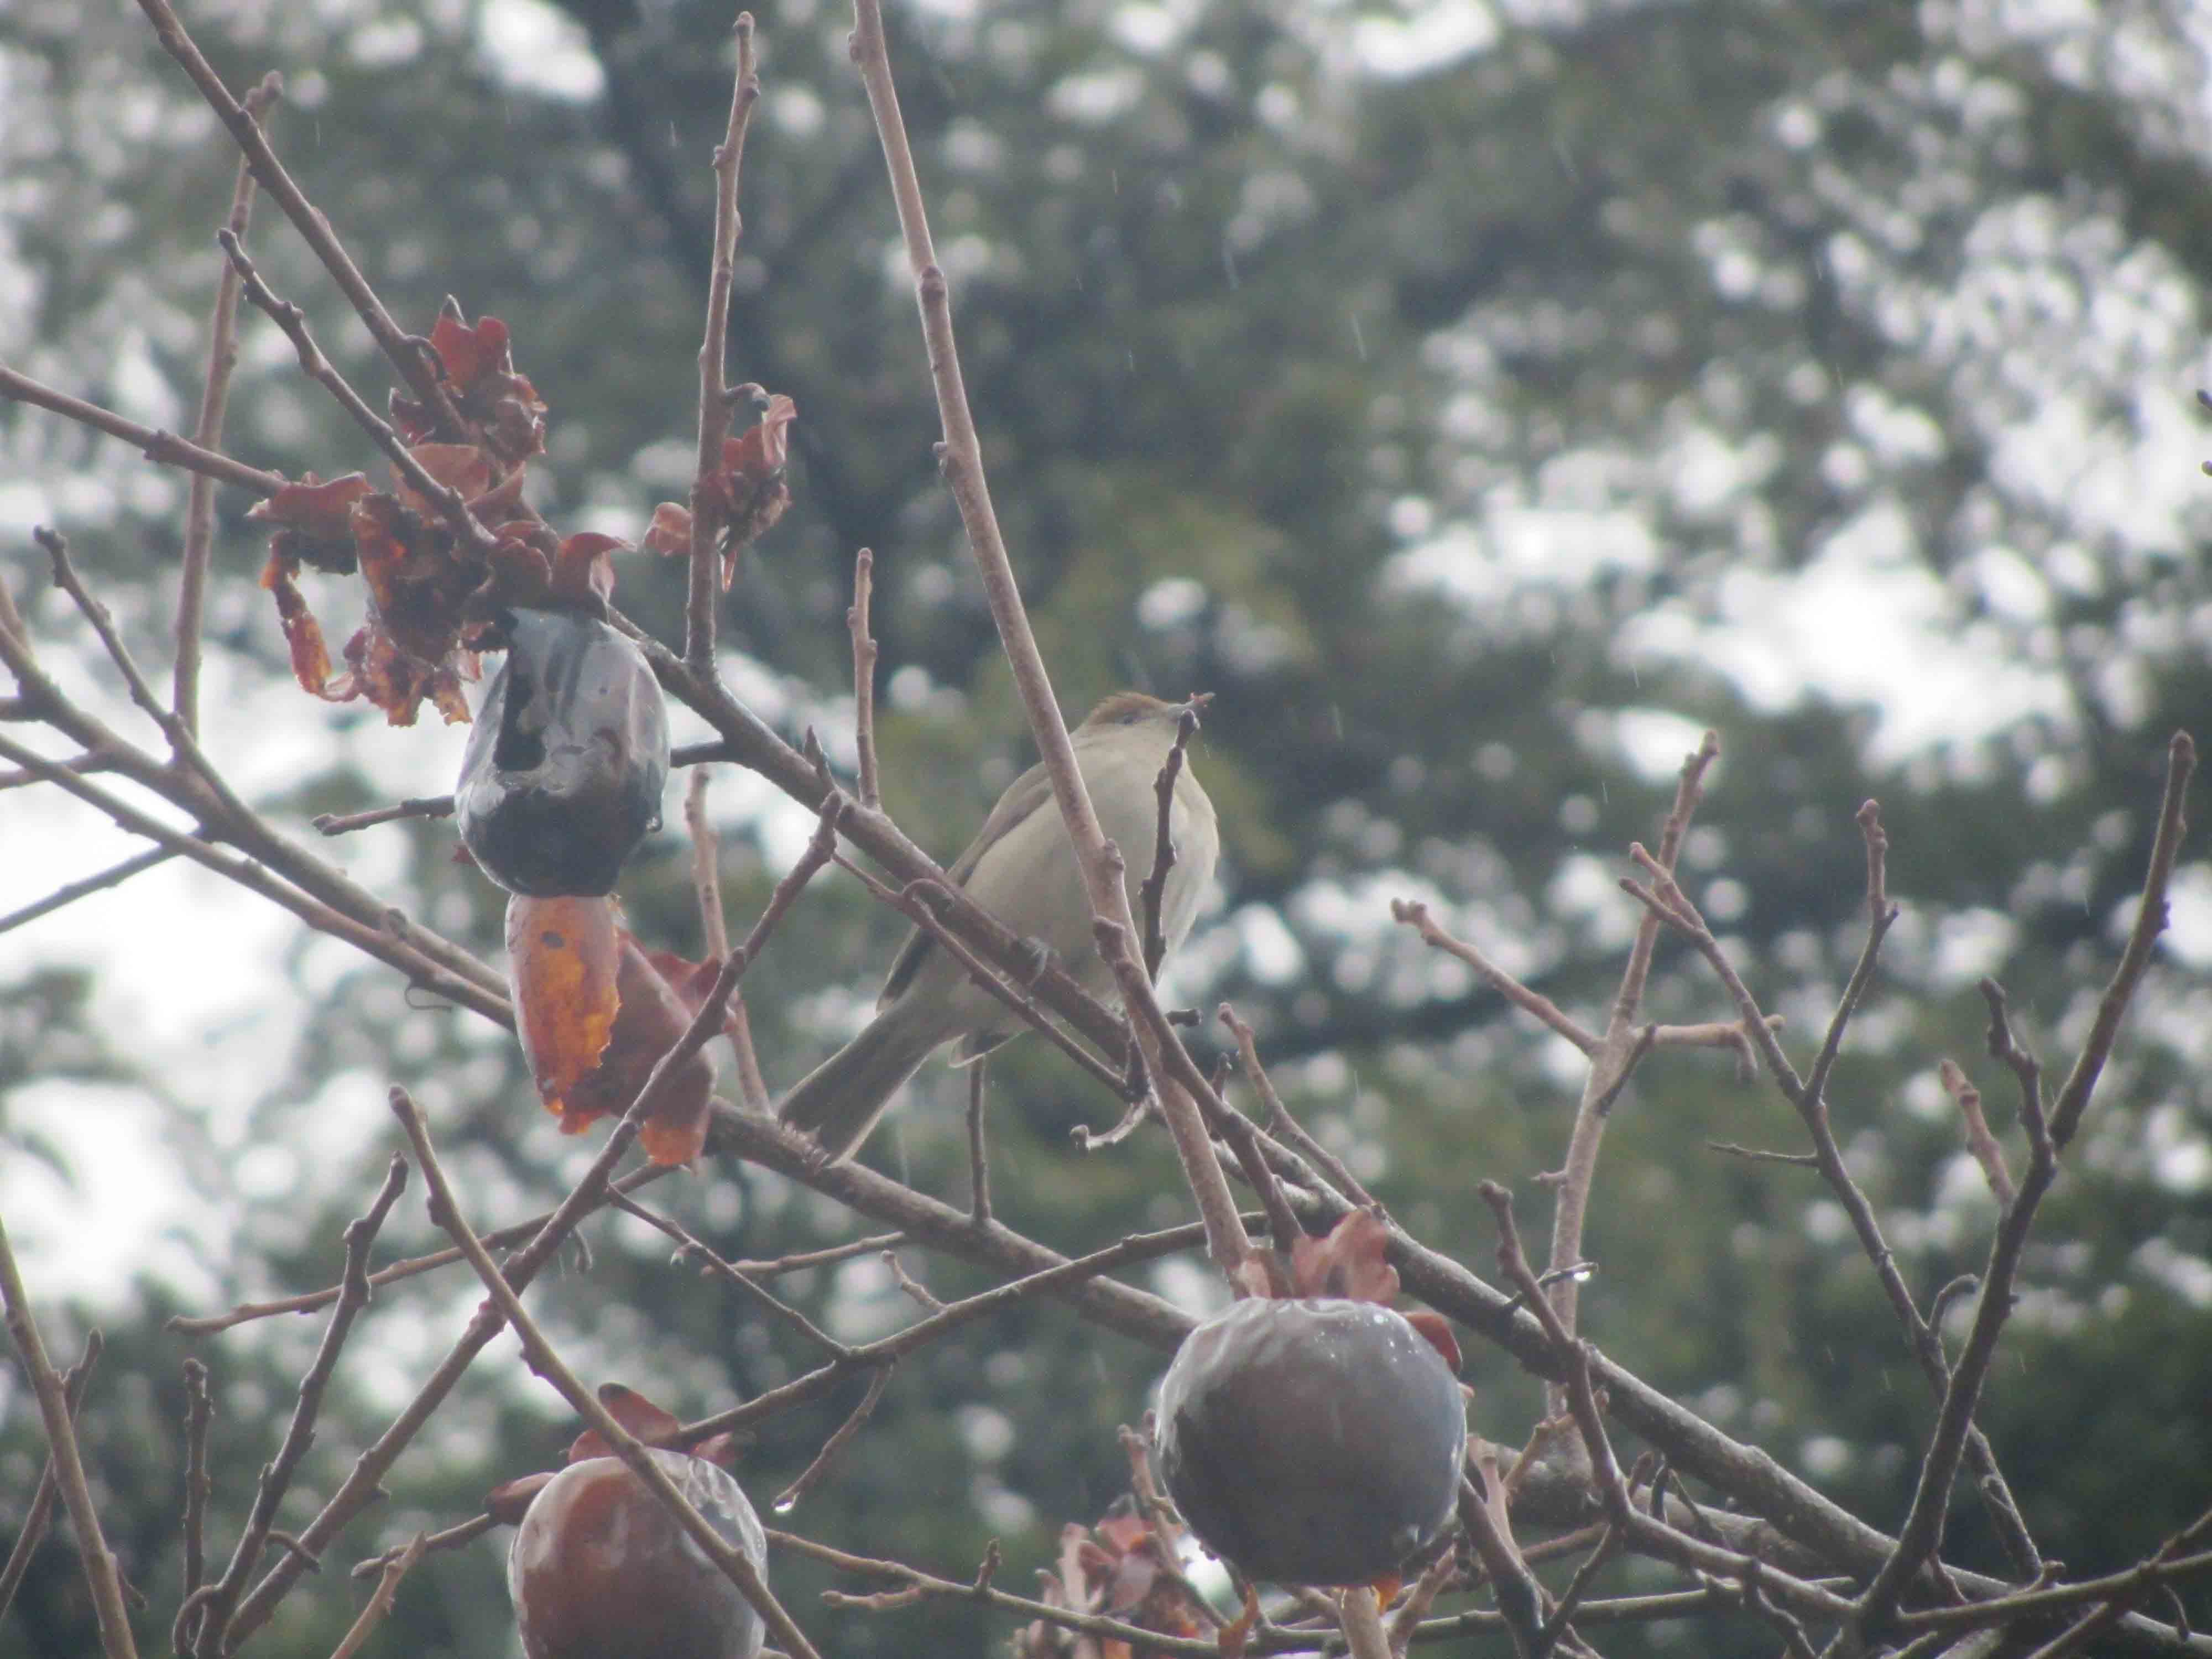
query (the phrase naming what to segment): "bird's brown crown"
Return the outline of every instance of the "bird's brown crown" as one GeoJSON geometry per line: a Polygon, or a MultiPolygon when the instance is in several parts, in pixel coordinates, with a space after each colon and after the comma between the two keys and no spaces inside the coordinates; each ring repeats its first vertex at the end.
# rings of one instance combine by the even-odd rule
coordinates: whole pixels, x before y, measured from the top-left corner
{"type": "Polygon", "coordinates": [[[1186,705],[1169,702],[1139,691],[1123,690],[1109,694],[1094,707],[1080,725],[1085,728],[1133,723],[1142,719],[1178,716],[1186,705]]]}

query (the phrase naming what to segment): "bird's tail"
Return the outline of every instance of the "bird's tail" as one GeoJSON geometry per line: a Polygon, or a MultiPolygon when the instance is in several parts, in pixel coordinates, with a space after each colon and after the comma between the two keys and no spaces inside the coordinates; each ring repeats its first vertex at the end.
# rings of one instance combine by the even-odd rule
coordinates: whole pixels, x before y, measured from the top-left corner
{"type": "Polygon", "coordinates": [[[833,1160],[843,1159],[857,1149],[872,1132],[894,1094],[947,1036],[911,998],[894,1001],[856,1037],[800,1081],[782,1101],[778,1115],[785,1124],[812,1135],[833,1160]]]}

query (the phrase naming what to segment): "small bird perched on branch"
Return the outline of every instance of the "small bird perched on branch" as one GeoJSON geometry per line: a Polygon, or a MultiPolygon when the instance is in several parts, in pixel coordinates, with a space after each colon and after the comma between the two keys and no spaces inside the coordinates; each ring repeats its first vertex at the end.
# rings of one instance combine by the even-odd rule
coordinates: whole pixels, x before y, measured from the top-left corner
{"type": "MultiPolygon", "coordinates": [[[[780,1108],[783,1122],[812,1134],[834,1159],[848,1156],[867,1138],[897,1089],[935,1048],[959,1038],[956,1065],[970,1063],[1022,1031],[1022,1022],[1005,1004],[971,981],[966,969],[919,928],[908,939],[893,964],[870,1025],[795,1086],[780,1108]]],[[[1112,972],[1096,948],[1090,905],[1073,845],[1041,763],[1010,785],[948,875],[1009,930],[1051,951],[1088,991],[1104,997],[1112,990],[1112,972]]],[[[1209,700],[1206,693],[1176,704],[1132,690],[1106,696],[1071,734],[1074,755],[1104,833],[1122,851],[1131,910],[1143,926],[1139,887],[1152,870],[1158,824],[1157,780],[1175,746],[1182,718],[1209,700]]],[[[1187,763],[1178,773],[1170,801],[1169,830],[1176,855],[1162,891],[1158,923],[1170,952],[1187,936],[1216,864],[1219,840],[1213,806],[1187,763]]]]}

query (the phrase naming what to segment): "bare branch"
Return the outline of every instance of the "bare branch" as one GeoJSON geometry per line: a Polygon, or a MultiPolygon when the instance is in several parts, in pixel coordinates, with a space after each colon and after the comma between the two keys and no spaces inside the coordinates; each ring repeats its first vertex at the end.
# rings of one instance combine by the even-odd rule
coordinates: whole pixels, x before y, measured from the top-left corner
{"type": "MultiPolygon", "coordinates": [[[[2013,1302],[2012,1285],[2040,1200],[2056,1178],[2058,1152],[2075,1130],[2167,916],[2166,891],[2185,824],[2183,805],[2196,760],[2193,743],[2185,732],[2172,739],[2159,824],[2134,925],[2091,1030],[2045,1128],[2039,1101],[2028,1122],[2031,1158],[2013,1203],[2007,1207],[1993,1240],[1972,1325],[1948,1385],[1897,1547],[1862,1597],[1856,1617],[1861,1629],[1880,1631],[1893,1619],[1903,1589],[1938,1547],[1950,1487],[1972,1427],[1972,1415],[2013,1302]]],[[[1993,1000],[1992,1046],[2011,1041],[1998,1025],[2003,1001],[1993,1000]]]]}
{"type": "MultiPolygon", "coordinates": [[[[1642,1034],[1637,1022],[1657,938],[1658,918],[1649,915],[1640,920],[1601,1038],[1589,1052],[1592,1056],[1571,1133],[1554,1209],[1549,1268],[1561,1270],[1584,1259],[1583,1240],[1600,1150],[1611,1111],[1628,1074],[1654,1041],[1642,1034]]],[[[1720,753],[1717,734],[1708,730],[1696,750],[1684,758],[1672,807],[1661,829],[1659,866],[1670,872],[1703,794],[1705,777],[1720,753]]],[[[1577,1329],[1579,1285],[1568,1277],[1554,1284],[1549,1291],[1552,1305],[1570,1333],[1577,1329]]],[[[1563,1399],[1555,1385],[1549,1397],[1553,1414],[1562,1409],[1563,1399]]]]}
{"type": "MultiPolygon", "coordinates": [[[[1176,786],[1186,763],[1186,749],[1200,727],[1196,706],[1185,711],[1179,721],[1176,738],[1154,782],[1157,805],[1155,845],[1151,870],[1139,886],[1139,901],[1146,970],[1148,977],[1157,982],[1168,944],[1162,931],[1161,915],[1166,882],[1178,859],[1171,832],[1171,815],[1176,786]]],[[[1192,699],[1194,705],[1211,699],[1208,693],[1192,699]]]]}
{"type": "Polygon", "coordinates": [[[1425,944],[1461,961],[1514,1005],[1560,1036],[1586,1054],[1595,1055],[1601,1040],[1559,1008],[1557,1005],[1522,983],[1474,945],[1455,937],[1437,922],[1424,902],[1394,898],[1389,908],[1394,920],[1415,929],[1425,944]]]}
{"type": "Polygon", "coordinates": [[[282,475],[256,468],[191,442],[173,433],[146,426],[32,380],[0,365],[0,397],[43,408],[133,445],[149,460],[184,469],[247,490],[260,497],[270,496],[290,482],[282,475]]]}
{"type": "MultiPolygon", "coordinates": [[[[214,540],[214,491],[207,474],[195,474],[189,489],[177,605],[172,702],[174,714],[188,732],[198,733],[198,698],[204,592],[214,540]]],[[[220,447],[232,374],[238,356],[235,328],[240,283],[236,270],[226,262],[219,276],[210,326],[209,356],[193,435],[195,444],[211,452],[220,447]]],[[[226,228],[242,242],[249,228],[256,185],[250,167],[240,157],[226,228]]],[[[245,98],[243,108],[258,126],[283,94],[282,78],[272,70],[245,98]]]]}
{"type": "MultiPolygon", "coordinates": [[[[272,319],[292,343],[303,373],[325,388],[386,455],[410,489],[436,506],[463,544],[484,552],[493,545],[495,538],[473,515],[459,490],[433,477],[392,425],[376,413],[315,343],[301,307],[278,296],[267,286],[236,236],[227,228],[217,232],[217,240],[241,280],[245,297],[272,319]]],[[[161,0],[142,0],[142,4],[159,4],[161,0]]]]}
{"type": "Polygon", "coordinates": [[[179,1654],[189,1649],[201,1659],[215,1659],[222,1654],[232,1613],[272,1534],[277,1510],[313,1441],[325,1394],[354,1323],[372,1297],[366,1261],[376,1235],[407,1183],[407,1163],[396,1153],[390,1161],[384,1182],[367,1211],[345,1227],[343,1286],[313,1362],[301,1382],[295,1410],[277,1454],[262,1470],[252,1508],[222,1577],[204,1594],[189,1595],[175,1622],[174,1640],[179,1654]]]}
{"type": "Polygon", "coordinates": [[[966,1113],[970,1170],[970,1214],[976,1226],[988,1226],[992,1219],[986,1115],[988,1056],[978,1056],[969,1069],[969,1091],[966,1113]]]}
{"type": "MultiPolygon", "coordinates": [[[[3,1568],[0,1566],[0,1619],[4,1617],[50,1525],[52,1509],[60,1492],[55,1462],[48,1456],[3,1568]]],[[[88,1332],[82,1356],[63,1379],[64,1394],[72,1420],[80,1411],[94,1370],[105,1346],[101,1333],[96,1328],[88,1332]]]]}
{"type": "MultiPolygon", "coordinates": [[[[199,1317],[172,1316],[164,1328],[191,1337],[216,1334],[240,1324],[280,1315],[308,1312],[337,1300],[343,1285],[332,1285],[319,1291],[265,1302],[240,1304],[223,1315],[199,1317]]],[[[397,1262],[370,1275],[369,1285],[376,1288],[462,1261],[459,1249],[448,1249],[397,1262]]],[[[531,1240],[546,1225],[553,1212],[549,1212],[483,1236],[486,1245],[499,1248],[531,1240]]],[[[631,1171],[612,1183],[600,1202],[611,1204],[612,1194],[628,1194],[673,1173],[676,1166],[649,1165],[631,1171]]],[[[750,1272],[754,1264],[737,1264],[750,1272]]]]}
{"type": "Polygon", "coordinates": [[[456,808],[453,796],[409,798],[390,805],[344,815],[324,813],[310,820],[313,827],[326,837],[333,837],[368,827],[411,818],[441,819],[452,817],[456,808]]]}
{"type": "MultiPolygon", "coordinates": [[[[1119,854],[1112,855],[1076,762],[1066,725],[1030,626],[993,507],[955,343],[946,279],[936,260],[920,185],[890,66],[879,0],[856,0],[851,52],[863,78],[885,161],[915,289],[944,435],[939,459],[957,504],[1016,686],[1078,857],[1097,926],[1136,936],[1119,854]]],[[[1161,1084],[1162,1105],[1184,1170],[1210,1231],[1210,1252],[1218,1267],[1233,1279],[1251,1255],[1251,1243],[1236,1224],[1237,1207],[1194,1103],[1170,1081],[1161,1084]]],[[[1181,1048],[1165,1026],[1136,1008],[1137,1001],[1157,1006],[1147,979],[1139,970],[1136,987],[1117,970],[1150,1073],[1166,1077],[1160,1042],[1181,1048]]]]}
{"type": "Polygon", "coordinates": [[[106,1659],[137,1659],[118,1564],[101,1531],[72,1422],[66,1382],[52,1366],[35,1320],[5,1227],[0,1221],[0,1300],[4,1300],[5,1320],[11,1339],[36,1393],[50,1448],[52,1466],[76,1538],[96,1614],[102,1652],[106,1659]]]}
{"type": "Polygon", "coordinates": [[[869,1419],[896,1368],[895,1360],[875,1368],[862,1401],[832,1434],[801,1474],[771,1502],[774,1513],[787,1514],[826,1474],[838,1454],[869,1419]]]}
{"type": "Polygon", "coordinates": [[[879,650],[871,631],[870,611],[872,581],[873,554],[865,547],[856,554],[853,603],[847,612],[851,637],[855,704],[855,734],[859,801],[865,807],[873,810],[880,807],[879,777],[875,738],[873,678],[879,650]]]}
{"type": "Polygon", "coordinates": [[[279,161],[261,128],[244,105],[232,96],[189,35],[167,0],[138,0],[164,48],[176,58],[231,134],[264,189],[280,207],[361,317],[375,342],[418,398],[432,410],[442,437],[458,441],[463,434],[463,424],[440,379],[416,340],[399,329],[343,248],[325,216],[310,201],[279,161]]]}
{"type": "Polygon", "coordinates": [[[430,1196],[432,1218],[451,1235],[486,1286],[500,1316],[515,1330],[532,1370],[552,1384],[674,1517],[693,1543],[738,1588],[792,1659],[820,1659],[811,1644],[769,1589],[760,1571],[684,1497],[666,1472],[565,1365],[524,1307],[517,1290],[471,1231],[454,1200],[419,1110],[404,1089],[393,1087],[391,1103],[423,1170],[430,1196]]]}
{"type": "Polygon", "coordinates": [[[331,1655],[330,1659],[353,1659],[368,1640],[376,1626],[390,1613],[399,1582],[428,1549],[429,1535],[418,1532],[408,1544],[382,1565],[380,1583],[368,1601],[331,1655]]]}
{"type": "Polygon", "coordinates": [[[208,1443],[214,1411],[206,1365],[196,1358],[187,1358],[181,1367],[187,1400],[185,1426],[185,1492],[182,1521],[182,1593],[186,1601],[193,1597],[205,1581],[204,1531],[206,1508],[212,1493],[212,1479],[207,1469],[208,1443]]]}
{"type": "Polygon", "coordinates": [[[1967,1148],[1980,1166],[2001,1207],[2009,1207],[2016,1195],[2016,1187],[2000,1145],[1990,1129],[1982,1109],[1981,1094],[1958,1065],[1946,1058],[1939,1066],[1939,1079],[1943,1088],[1954,1098],[1961,1116],[1967,1148]]]}
{"type": "Polygon", "coordinates": [[[40,900],[0,917],[0,935],[64,908],[86,896],[116,886],[134,876],[178,856],[173,848],[157,848],[126,859],[99,873],[63,885],[40,900]]]}
{"type": "Polygon", "coordinates": [[[2089,1035],[2057,1097],[2050,1116],[2049,1133],[2056,1149],[2063,1152],[2076,1132],[2129,1006],[2150,962],[2153,948],[2168,923],[2167,889],[2186,825],[2185,802],[2197,758],[2193,740],[2186,732],[2177,732],[2169,742],[2166,780],[2140,905],[2118,966],[2100,1001],[2089,1035]]]}
{"type": "Polygon", "coordinates": [[[756,71],[754,19],[741,10],[733,22],[738,62],[725,137],[712,160],[717,186],[709,290],[699,361],[700,390],[696,470],[690,496],[690,521],[684,659],[696,673],[714,676],[718,545],[726,527],[720,494],[714,484],[732,415],[723,379],[736,248],[742,229],[738,204],[744,139],[761,89],[756,71]]]}

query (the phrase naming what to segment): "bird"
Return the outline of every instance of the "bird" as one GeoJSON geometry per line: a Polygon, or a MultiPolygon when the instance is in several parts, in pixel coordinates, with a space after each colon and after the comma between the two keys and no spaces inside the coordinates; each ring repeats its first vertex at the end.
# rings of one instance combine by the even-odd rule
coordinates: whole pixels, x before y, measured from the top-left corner
{"type": "MultiPolygon", "coordinates": [[[[1006,1004],[974,983],[963,965],[919,928],[908,937],[891,967],[870,1025],[795,1085],[778,1110],[782,1123],[811,1134],[833,1162],[848,1157],[866,1140],[898,1089],[934,1050],[958,1038],[955,1065],[971,1064],[1024,1029],[1006,1004]]],[[[1003,793],[975,837],[948,872],[950,878],[1012,932],[1054,953],[1087,990],[1102,996],[1112,987],[1112,971],[1096,948],[1087,891],[1042,763],[1024,771],[1003,793]]],[[[1182,719],[1211,700],[1207,693],[1176,703],[1127,690],[1104,697],[1071,734],[1073,753],[1103,831],[1123,851],[1129,904],[1142,925],[1139,886],[1151,870],[1158,824],[1156,781],[1176,744],[1182,719]]],[[[1188,935],[1214,872],[1220,842],[1214,806],[1187,763],[1176,775],[1168,824],[1176,856],[1162,892],[1158,927],[1170,953],[1188,935]]]]}

